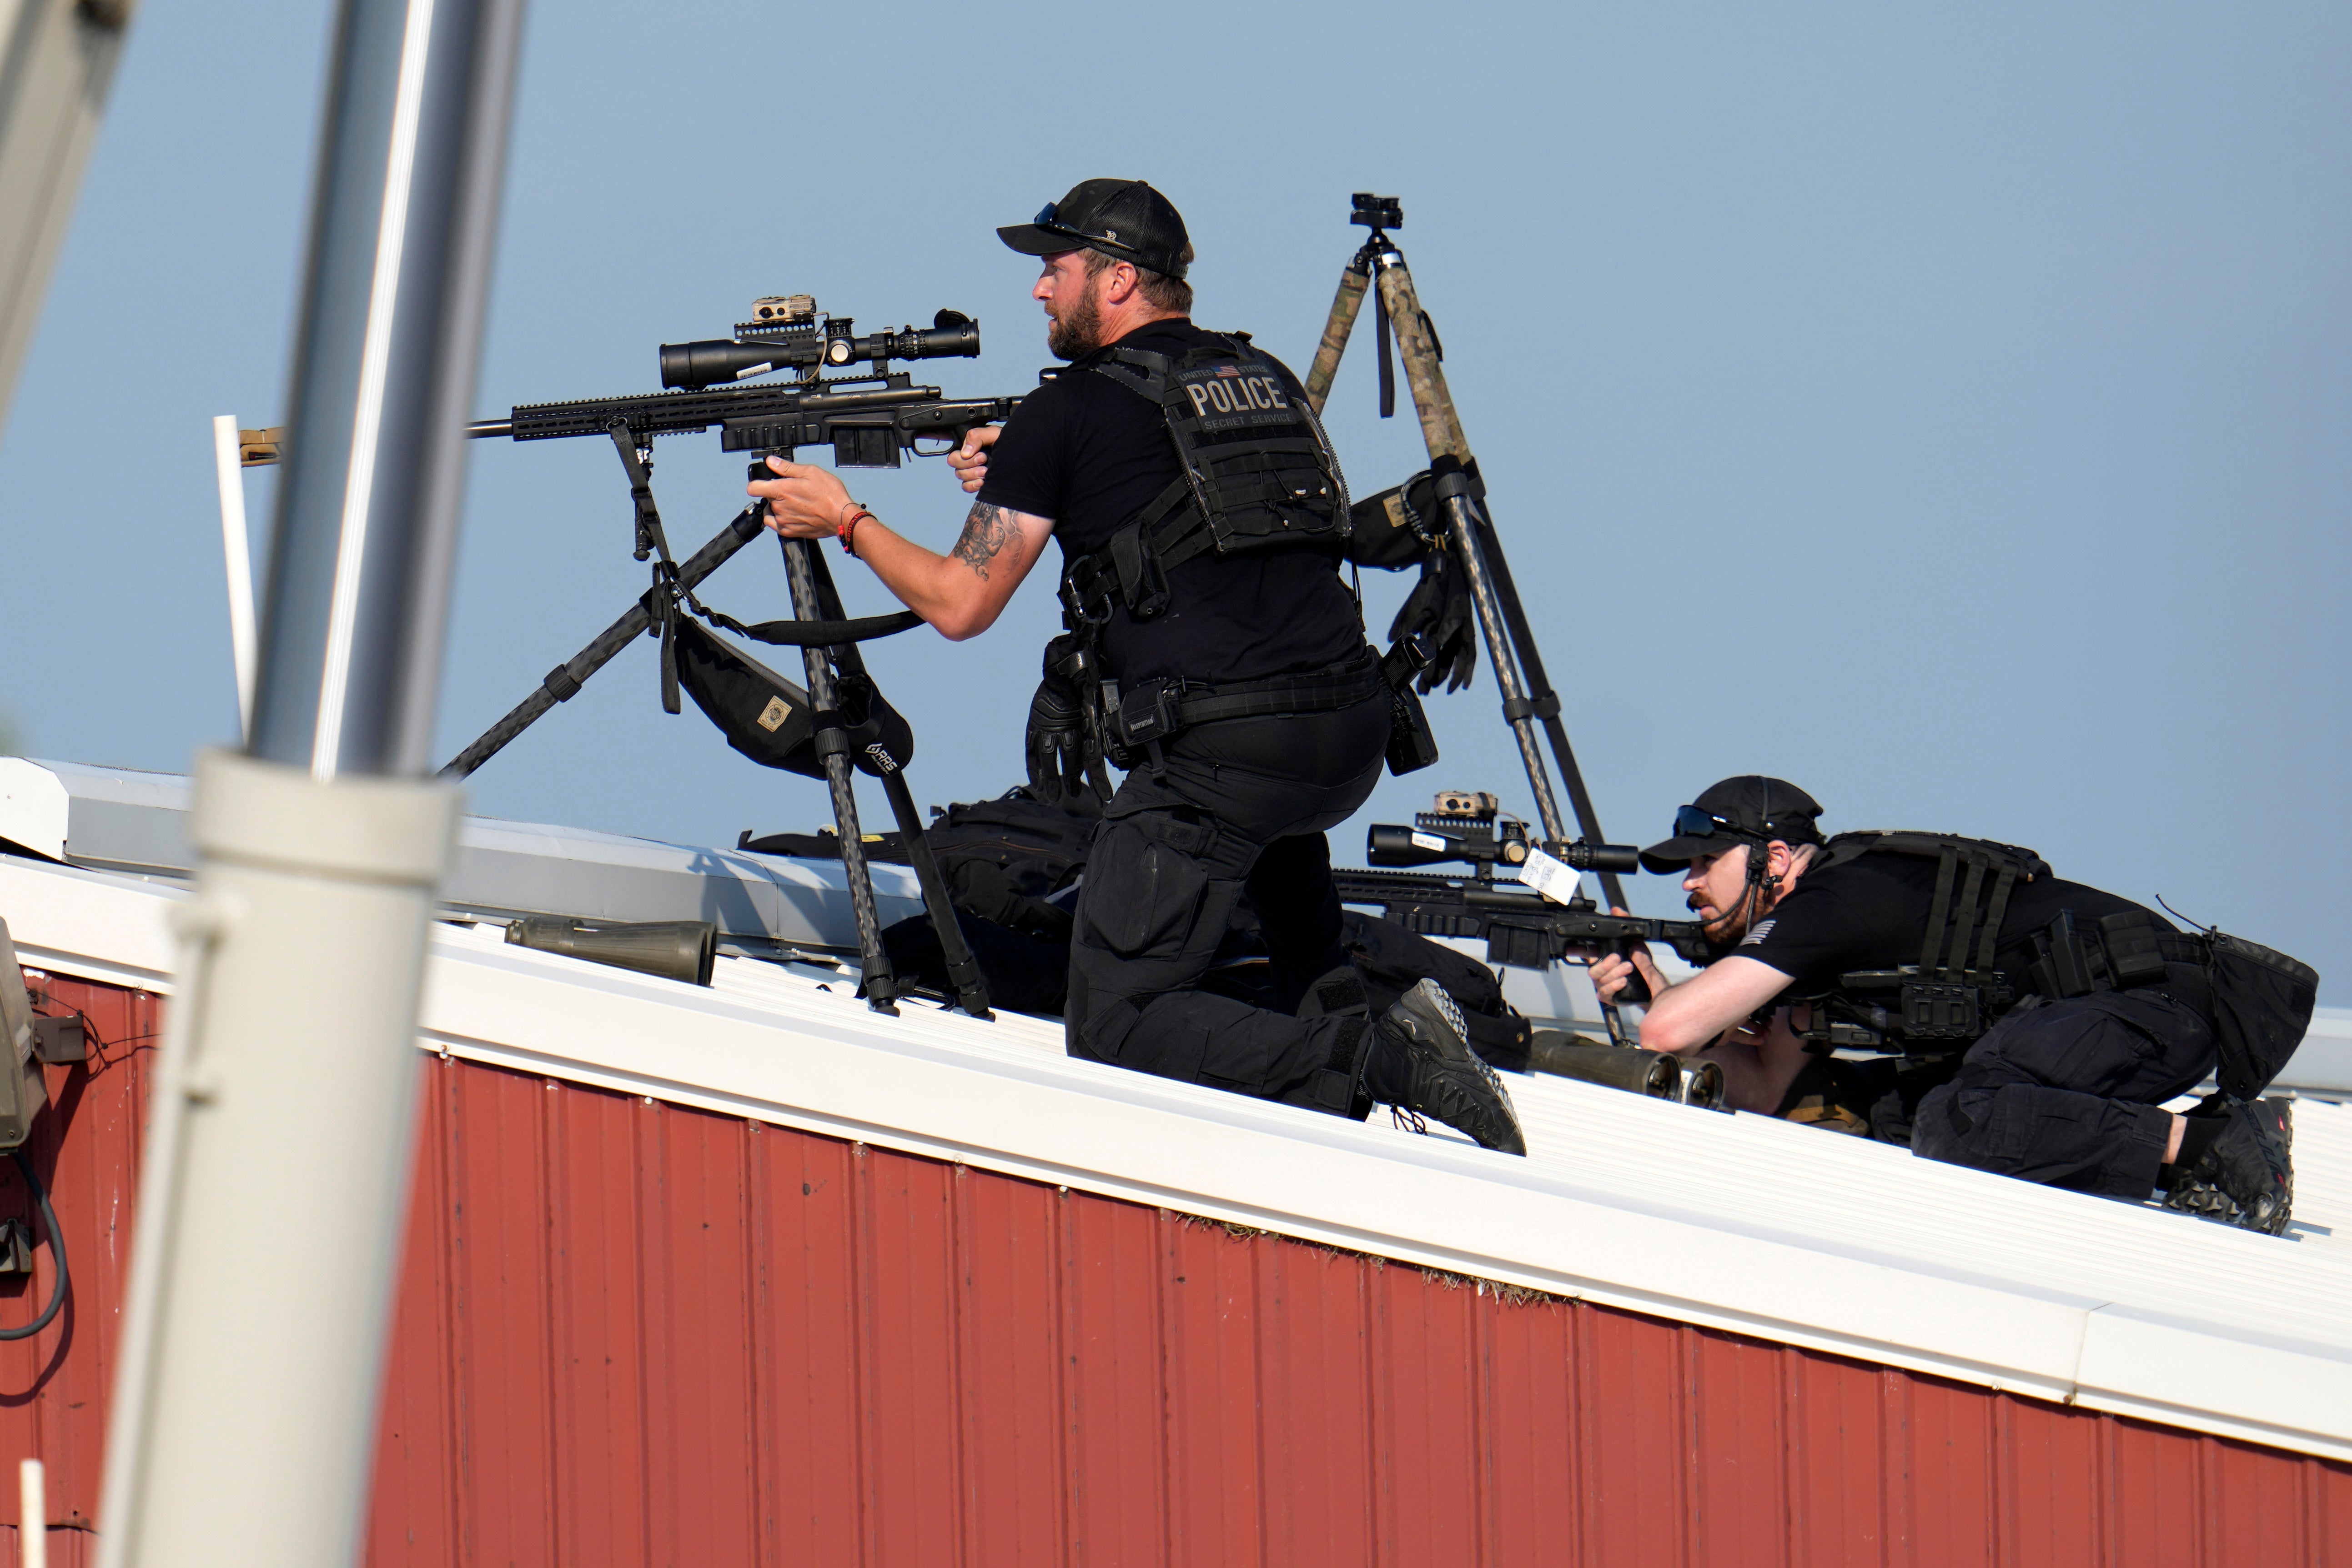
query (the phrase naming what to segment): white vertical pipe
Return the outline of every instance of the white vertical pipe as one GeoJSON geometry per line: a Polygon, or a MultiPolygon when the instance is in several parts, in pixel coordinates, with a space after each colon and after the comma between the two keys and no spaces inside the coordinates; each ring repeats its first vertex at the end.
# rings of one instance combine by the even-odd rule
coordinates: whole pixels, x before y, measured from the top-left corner
{"type": "Polygon", "coordinates": [[[223,414],[214,419],[215,448],[222,523],[231,634],[238,701],[241,741],[250,736],[257,654],[257,640],[249,536],[245,502],[239,429],[235,414],[223,414]]]}
{"type": "Polygon", "coordinates": [[[208,752],[198,758],[188,826],[197,872],[194,896],[178,908],[184,953],[153,1087],[108,1437],[97,1552],[100,1568],[346,1568],[360,1558],[394,1291],[419,1069],[415,1030],[434,889],[454,852],[458,793],[422,779],[438,678],[463,464],[522,0],[342,0],[324,123],[284,466],[258,641],[247,754],[208,752]],[[354,512],[352,476],[363,466],[365,502],[354,512]]]}
{"type": "Polygon", "coordinates": [[[41,1459],[27,1458],[20,1464],[20,1505],[19,1568],[47,1568],[47,1511],[44,1467],[41,1459]]]}

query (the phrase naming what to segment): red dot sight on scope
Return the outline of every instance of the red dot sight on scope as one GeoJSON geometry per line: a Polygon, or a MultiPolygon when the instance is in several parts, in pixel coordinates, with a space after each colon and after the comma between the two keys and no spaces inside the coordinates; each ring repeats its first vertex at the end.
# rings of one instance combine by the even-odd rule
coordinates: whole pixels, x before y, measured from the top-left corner
{"type": "Polygon", "coordinates": [[[959,311],[937,311],[933,327],[856,336],[851,318],[820,318],[813,296],[766,297],[754,303],[754,320],[737,324],[733,338],[661,345],[658,360],[665,388],[695,391],[795,368],[812,382],[825,370],[844,370],[864,361],[879,376],[890,361],[979,356],[982,347],[977,322],[959,311]]]}

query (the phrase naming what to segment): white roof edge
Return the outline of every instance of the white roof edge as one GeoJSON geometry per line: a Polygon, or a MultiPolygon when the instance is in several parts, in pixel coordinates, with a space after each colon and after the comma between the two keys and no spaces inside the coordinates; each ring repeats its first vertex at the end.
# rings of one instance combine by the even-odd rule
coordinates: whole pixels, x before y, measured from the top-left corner
{"type": "MultiPolygon", "coordinates": [[[[598,968],[443,926],[433,942],[422,1045],[486,1063],[919,1154],[1455,1272],[1954,1379],[2352,1461],[2352,1326],[2306,1304],[2352,1299],[2352,1266],[2322,1242],[2288,1243],[1960,1171],[1758,1118],[1725,1118],[1556,1081],[1518,1081],[1536,1157],[1524,1161],[1076,1061],[1059,1054],[1057,1026],[1007,1015],[992,1026],[910,1005],[894,1020],[764,966],[731,961],[718,992],[598,968]],[[1738,1159],[1779,1159],[1794,1149],[1819,1178],[1769,1225],[1743,1217],[1733,1198],[1738,1159]],[[1958,1198],[1985,1233],[1923,1246],[1885,1203],[1889,1188],[1924,1207],[1958,1198]],[[1714,1181],[1674,1188],[1670,1174],[1628,1186],[1622,1151],[1654,1145],[1664,1172],[1711,1155],[1714,1181]],[[2146,1281],[2237,1278],[2254,1306],[2232,1315],[2235,1301],[2146,1281]],[[1860,1219],[1820,1221],[1840,1201],[1860,1219]]],[[[0,904],[28,965],[166,989],[169,892],[127,880],[0,858],[0,904]]]]}
{"type": "MultiPolygon", "coordinates": [[[[458,860],[440,893],[445,909],[498,918],[537,914],[618,920],[709,920],[725,938],[761,952],[798,946],[855,951],[859,944],[840,865],[555,826],[467,815],[460,821],[458,860]]],[[[194,862],[186,832],[190,784],[183,776],[17,758],[0,758],[0,838],[50,859],[89,870],[185,881],[194,862]]],[[[871,869],[877,910],[886,924],[920,913],[920,892],[909,867],[876,863],[871,869]]]]}

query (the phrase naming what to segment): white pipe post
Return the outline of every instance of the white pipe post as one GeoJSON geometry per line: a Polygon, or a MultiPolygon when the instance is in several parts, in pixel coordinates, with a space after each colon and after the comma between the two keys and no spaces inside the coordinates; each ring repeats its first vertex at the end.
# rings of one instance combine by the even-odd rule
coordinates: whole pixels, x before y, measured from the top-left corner
{"type": "Polygon", "coordinates": [[[40,1458],[27,1458],[20,1463],[20,1483],[19,1568],[47,1568],[47,1511],[44,1466],[40,1458]]]}
{"type": "Polygon", "coordinates": [[[250,737],[257,659],[257,636],[249,538],[244,491],[239,429],[235,414],[224,414],[214,419],[215,449],[222,524],[232,648],[237,693],[241,743],[250,737]]]}
{"type": "Polygon", "coordinates": [[[293,379],[247,750],[198,757],[190,819],[195,895],[179,908],[183,952],[153,1092],[106,1451],[98,1546],[100,1568],[337,1568],[356,1562],[364,1531],[419,1086],[418,998],[436,885],[453,853],[461,796],[425,775],[522,0],[342,0],[331,63],[293,379]]]}

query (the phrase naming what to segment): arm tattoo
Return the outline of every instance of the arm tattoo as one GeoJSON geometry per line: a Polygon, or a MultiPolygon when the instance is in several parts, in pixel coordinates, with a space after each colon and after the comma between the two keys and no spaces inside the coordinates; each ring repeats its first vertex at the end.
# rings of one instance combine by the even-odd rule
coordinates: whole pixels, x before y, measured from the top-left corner
{"type": "Polygon", "coordinates": [[[1014,516],[1002,507],[979,501],[971,509],[961,536],[951,552],[952,557],[964,562],[981,580],[988,580],[990,562],[1018,537],[1014,516]]]}

